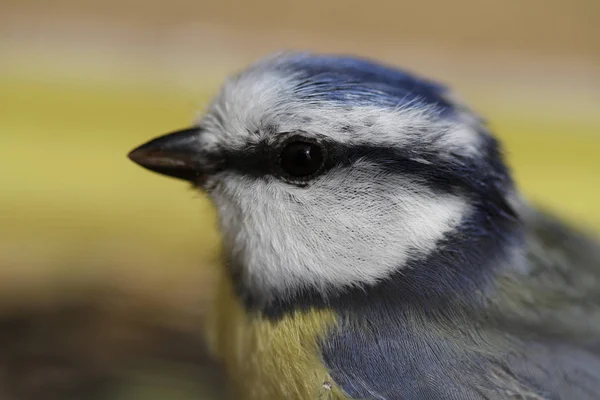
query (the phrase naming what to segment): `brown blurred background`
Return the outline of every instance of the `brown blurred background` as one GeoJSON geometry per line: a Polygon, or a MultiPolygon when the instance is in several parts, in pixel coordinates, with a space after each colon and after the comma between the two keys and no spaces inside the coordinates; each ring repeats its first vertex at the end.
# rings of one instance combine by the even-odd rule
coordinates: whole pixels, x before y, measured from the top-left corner
{"type": "Polygon", "coordinates": [[[92,398],[94,392],[98,399],[213,399],[206,386],[217,379],[208,373],[200,342],[202,317],[210,298],[212,272],[217,265],[218,236],[211,204],[183,184],[142,171],[125,158],[127,151],[149,138],[188,125],[229,73],[272,51],[294,49],[357,54],[396,64],[449,84],[486,117],[503,141],[519,184],[530,199],[594,232],[600,232],[600,159],[600,3],[596,0],[467,0],[418,2],[381,0],[284,1],[126,0],[0,0],[0,321],[0,399],[92,398]]]}

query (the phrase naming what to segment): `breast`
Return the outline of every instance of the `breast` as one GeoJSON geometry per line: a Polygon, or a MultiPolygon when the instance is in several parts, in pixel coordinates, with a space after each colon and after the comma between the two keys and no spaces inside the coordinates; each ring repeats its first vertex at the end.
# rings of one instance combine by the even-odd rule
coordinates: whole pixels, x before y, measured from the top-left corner
{"type": "Polygon", "coordinates": [[[332,380],[322,361],[319,348],[319,342],[336,323],[334,312],[326,310],[314,310],[296,313],[272,320],[253,314],[248,314],[234,294],[229,280],[223,275],[208,325],[209,345],[213,353],[223,364],[230,379],[235,387],[236,397],[251,400],[279,400],[283,399],[298,400],[314,399],[325,400],[348,399],[332,380]]]}

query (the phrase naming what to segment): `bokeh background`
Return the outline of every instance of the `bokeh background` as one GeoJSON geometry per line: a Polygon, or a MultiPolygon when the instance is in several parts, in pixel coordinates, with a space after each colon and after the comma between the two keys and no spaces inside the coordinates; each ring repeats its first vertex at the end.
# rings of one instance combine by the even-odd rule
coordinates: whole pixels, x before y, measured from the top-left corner
{"type": "Polygon", "coordinates": [[[198,345],[203,314],[210,296],[218,246],[215,217],[208,201],[179,182],[148,173],[126,159],[127,151],[152,137],[186,126],[198,115],[227,75],[269,52],[292,49],[358,54],[395,64],[451,85],[488,120],[503,141],[518,183],[528,198],[593,232],[600,233],[600,3],[596,0],[501,0],[407,1],[381,0],[227,1],[187,0],[0,0],[0,399],[6,399],[112,399],[212,399],[205,386],[216,381],[198,345]]]}

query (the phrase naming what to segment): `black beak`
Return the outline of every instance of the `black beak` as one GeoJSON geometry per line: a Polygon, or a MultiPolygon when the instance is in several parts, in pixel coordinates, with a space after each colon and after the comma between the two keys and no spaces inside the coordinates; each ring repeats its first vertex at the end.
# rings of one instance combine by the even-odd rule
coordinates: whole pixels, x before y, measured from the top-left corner
{"type": "Polygon", "coordinates": [[[205,173],[201,160],[199,138],[202,131],[198,128],[189,128],[164,135],[154,139],[138,147],[130,152],[127,156],[134,162],[147,169],[161,174],[180,179],[191,181],[202,181],[205,173]]]}

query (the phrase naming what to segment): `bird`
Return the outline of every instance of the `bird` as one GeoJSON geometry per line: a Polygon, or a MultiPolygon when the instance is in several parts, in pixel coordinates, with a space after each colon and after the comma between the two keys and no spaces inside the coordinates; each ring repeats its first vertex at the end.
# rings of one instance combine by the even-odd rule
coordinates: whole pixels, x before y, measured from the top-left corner
{"type": "Polygon", "coordinates": [[[595,236],[530,202],[515,184],[501,144],[487,122],[446,85],[374,59],[352,55],[289,51],[268,55],[229,77],[192,127],[155,138],[129,153],[129,158],[146,169],[187,182],[207,196],[217,210],[223,260],[211,318],[206,326],[208,347],[223,366],[236,399],[262,400],[289,399],[467,400],[491,399],[580,400],[600,399],[600,246],[595,236]]]}

